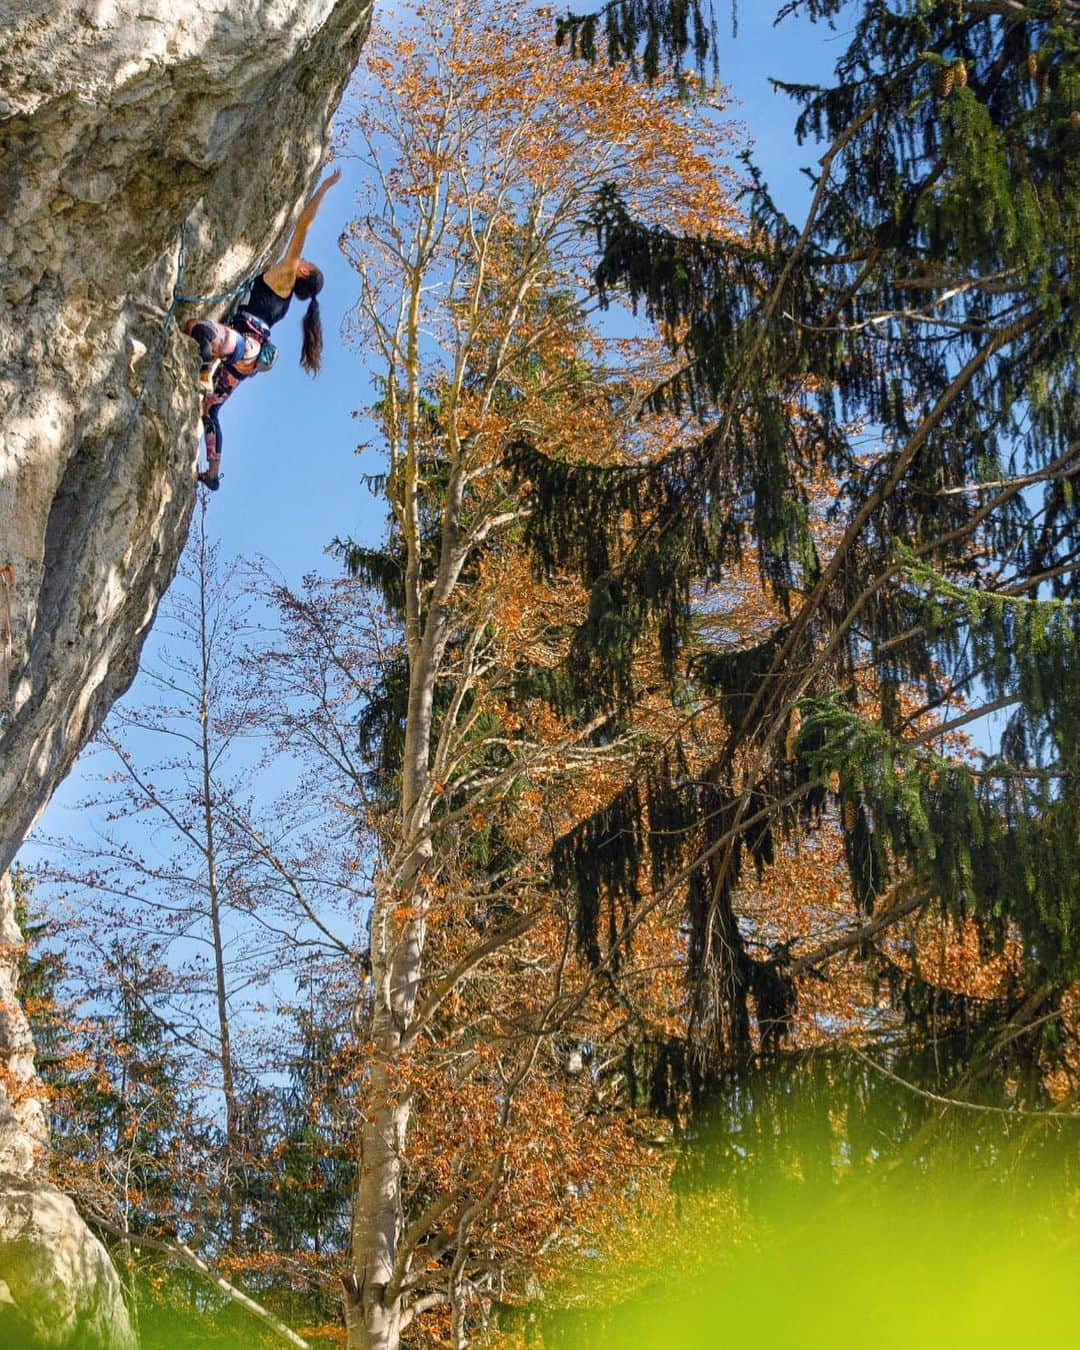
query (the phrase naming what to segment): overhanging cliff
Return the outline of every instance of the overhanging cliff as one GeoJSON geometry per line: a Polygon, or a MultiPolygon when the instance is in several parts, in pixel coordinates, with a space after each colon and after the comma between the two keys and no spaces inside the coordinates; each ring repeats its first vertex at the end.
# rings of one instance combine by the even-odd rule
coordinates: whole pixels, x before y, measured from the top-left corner
{"type": "Polygon", "coordinates": [[[115,1273],[72,1205],[45,1177],[44,1122],[28,1033],[14,993],[20,940],[4,870],[76,755],[134,675],[141,646],[184,544],[194,497],[198,401],[191,347],[169,316],[185,241],[184,291],[203,294],[228,290],[280,244],[325,159],[330,121],[369,25],[372,0],[83,0],[0,0],[0,578],[0,748],[0,1341],[37,1346],[128,1347],[134,1344],[115,1273]]]}
{"type": "Polygon", "coordinates": [[[280,240],[314,181],[326,150],[329,123],[370,22],[371,0],[253,0],[238,6],[215,0],[0,0],[0,567],[12,567],[8,706],[0,716],[0,871],[4,868],[78,751],[134,676],[139,650],[182,547],[194,494],[197,398],[191,348],[174,324],[161,329],[177,278],[181,230],[188,243],[184,290],[204,294],[229,289],[280,240]]]}

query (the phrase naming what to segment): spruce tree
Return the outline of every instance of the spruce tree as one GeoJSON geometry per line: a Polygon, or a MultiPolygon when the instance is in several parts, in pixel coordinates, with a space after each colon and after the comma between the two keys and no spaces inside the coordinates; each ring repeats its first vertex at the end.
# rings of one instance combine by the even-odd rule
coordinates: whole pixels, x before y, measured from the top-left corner
{"type": "MultiPolygon", "coordinates": [[[[317,985],[314,973],[301,984],[308,1001],[290,1009],[295,1025],[296,1053],[289,1067],[289,1082],[276,1091],[279,1140],[273,1154],[273,1174],[267,1220],[279,1247],[314,1265],[327,1252],[341,1252],[347,1247],[349,1206],[355,1166],[349,1148],[350,1113],[356,1108],[343,1065],[349,1054],[349,1010],[335,1003],[328,988],[317,985]]],[[[322,1309],[328,1318],[333,1309],[322,1309]]]]}
{"type": "MultiPolygon", "coordinates": [[[[799,107],[795,137],[823,145],[804,222],[786,219],[752,165],[742,238],[691,238],[638,222],[614,182],[594,210],[602,295],[625,295],[670,335],[679,368],[653,390],[650,410],[695,413],[698,431],[660,460],[600,469],[520,443],[516,463],[530,493],[532,543],[549,571],[573,569],[591,586],[591,608],[558,691],[564,707],[632,704],[639,657],[656,639],[672,685],[689,664],[697,683],[690,701],[721,700],[731,731],[709,772],[692,782],[668,746],[636,784],[560,842],[560,875],[577,888],[583,946],[597,954],[600,910],[634,887],[648,855],[658,883],[687,867],[689,955],[705,1055],[718,1068],[751,1048],[746,1003],[756,1001],[760,1025],[782,1027],[797,953],[750,959],[731,902],[744,868],[824,806],[842,820],[854,897],[869,922],[911,880],[926,903],[978,917],[990,939],[1016,927],[1024,940],[1026,1001],[1014,1015],[1052,1027],[1056,993],[1080,972],[1077,641],[1080,526],[1073,486],[1080,471],[1077,276],[1080,206],[1080,8],[1070,0],[1006,3],[797,0],[782,7],[852,34],[829,87],[782,85],[799,107]],[[752,647],[702,642],[701,615],[748,555],[785,616],[752,647]],[[966,749],[948,735],[973,732],[966,749]]],[[[647,77],[665,56],[706,66],[716,49],[709,7],[680,0],[627,1],[559,25],[583,56],[594,57],[603,32],[611,59],[640,54],[647,77]]]]}

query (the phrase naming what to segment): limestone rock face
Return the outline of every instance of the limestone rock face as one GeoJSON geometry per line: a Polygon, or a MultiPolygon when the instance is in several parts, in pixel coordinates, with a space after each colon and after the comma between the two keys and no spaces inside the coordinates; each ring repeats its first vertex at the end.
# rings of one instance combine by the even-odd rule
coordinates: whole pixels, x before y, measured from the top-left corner
{"type": "Polygon", "coordinates": [[[3,1275],[0,1279],[0,1343],[12,1350],[76,1347],[83,1350],[135,1350],[137,1343],[121,1294],[119,1279],[103,1247],[87,1231],[72,1201],[53,1185],[5,1180],[0,1183],[0,1249],[3,1253],[3,1275]]]}
{"type": "Polygon", "coordinates": [[[30,1029],[17,1000],[17,971],[22,939],[15,917],[13,892],[7,873],[0,877],[0,1345],[7,1347],[78,1347],[82,1350],[134,1350],[136,1343],[122,1297],[120,1283],[103,1247],[88,1231],[71,1200],[44,1178],[47,1131],[40,1084],[35,1073],[30,1029]]]}
{"type": "Polygon", "coordinates": [[[227,291],[282,242],[325,157],[330,118],[368,30],[371,0],[0,0],[0,569],[10,567],[11,588],[0,581],[0,807],[0,871],[4,868],[74,756],[133,677],[141,643],[177,562],[194,497],[198,432],[196,374],[190,343],[166,317],[177,281],[181,233],[186,241],[185,294],[227,291]]]}
{"type": "MultiPolygon", "coordinates": [[[[330,120],[368,29],[370,0],[0,0],[0,874],[79,750],[133,678],[141,646],[185,540],[195,489],[199,397],[192,348],[175,323],[174,295],[228,291],[281,244],[324,161],[330,120]]],[[[135,1344],[113,1268],[70,1201],[44,1179],[45,1118],[33,1071],[33,1045],[13,989],[19,939],[7,880],[0,883],[0,1345],[126,1349],[135,1344]]]]}

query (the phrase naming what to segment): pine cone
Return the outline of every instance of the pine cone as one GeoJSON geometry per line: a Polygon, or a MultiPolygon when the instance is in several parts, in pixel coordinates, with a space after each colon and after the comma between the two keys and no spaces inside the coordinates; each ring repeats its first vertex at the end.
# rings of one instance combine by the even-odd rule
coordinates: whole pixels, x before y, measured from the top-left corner
{"type": "Polygon", "coordinates": [[[964,88],[968,82],[968,78],[965,61],[961,60],[954,62],[952,68],[955,72],[955,79],[957,87],[964,88]]]}
{"type": "Polygon", "coordinates": [[[850,800],[845,800],[843,807],[843,821],[845,829],[850,833],[855,827],[857,819],[857,812],[855,804],[850,800]]]}
{"type": "Polygon", "coordinates": [[[1034,78],[1038,75],[1039,67],[1037,53],[1033,51],[1028,53],[1027,60],[1027,68],[1030,76],[1034,78]]]}
{"type": "Polygon", "coordinates": [[[955,79],[955,74],[952,66],[939,68],[935,78],[935,87],[938,97],[944,99],[951,93],[955,79]]]}

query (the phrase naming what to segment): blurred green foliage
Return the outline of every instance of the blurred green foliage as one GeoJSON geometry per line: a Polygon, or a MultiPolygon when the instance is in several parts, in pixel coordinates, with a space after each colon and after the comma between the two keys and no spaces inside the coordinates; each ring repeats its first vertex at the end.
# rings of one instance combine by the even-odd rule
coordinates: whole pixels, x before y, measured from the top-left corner
{"type": "Polygon", "coordinates": [[[720,1103],[709,1130],[692,1139],[676,1172],[678,1242],[661,1227],[645,1235],[640,1269],[628,1283],[625,1271],[607,1271],[599,1251],[581,1263],[558,1310],[530,1328],[545,1350],[744,1346],[834,1350],[1063,1346],[1076,1344],[1080,1329],[1080,1120],[944,1108],[914,1097],[859,1063],[829,1055],[731,1087],[731,1103],[720,1103]],[[731,1200],[731,1238],[704,1238],[696,1266],[687,1269],[685,1238],[719,1191],[731,1200]],[[603,1290],[607,1277],[619,1292],[606,1307],[603,1290]]]}

